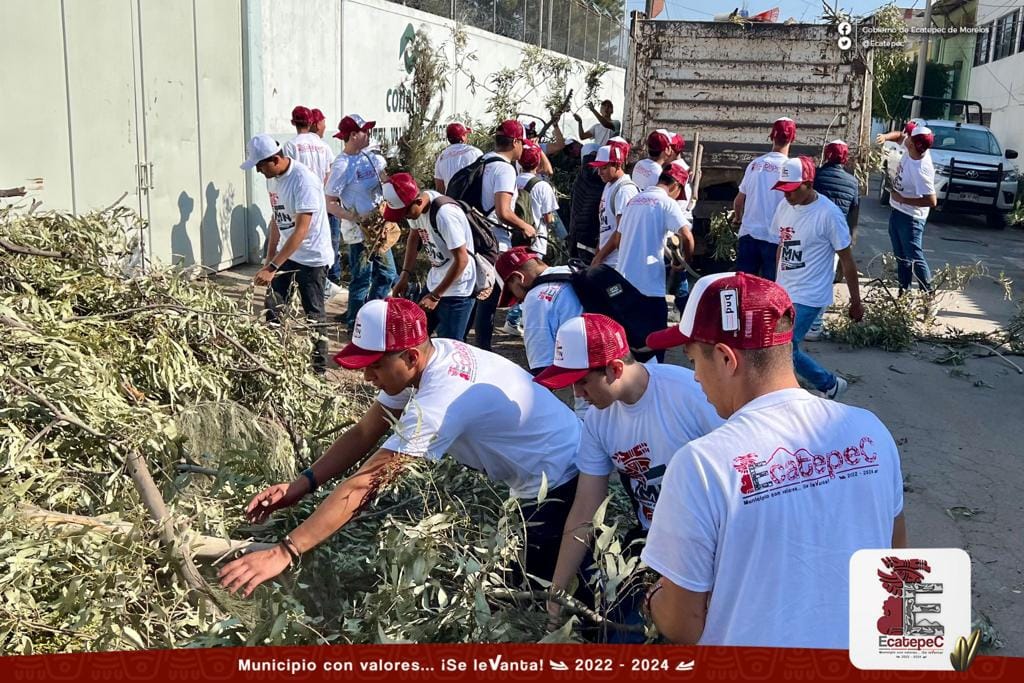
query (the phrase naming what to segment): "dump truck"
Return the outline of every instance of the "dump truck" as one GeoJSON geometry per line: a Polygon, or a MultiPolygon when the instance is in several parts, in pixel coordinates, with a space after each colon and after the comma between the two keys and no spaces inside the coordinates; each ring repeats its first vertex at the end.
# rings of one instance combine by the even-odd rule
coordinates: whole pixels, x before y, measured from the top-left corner
{"type": "Polygon", "coordinates": [[[807,155],[819,160],[826,142],[840,137],[850,145],[850,160],[861,158],[870,147],[871,107],[870,52],[864,52],[840,25],[646,20],[641,13],[634,13],[631,29],[630,53],[627,68],[624,131],[642,155],[647,133],[660,127],[682,134],[688,142],[684,155],[698,184],[694,231],[701,243],[711,216],[731,206],[748,162],[771,149],[767,136],[773,120],[785,116],[796,120],[799,131],[790,155],[807,155]]]}

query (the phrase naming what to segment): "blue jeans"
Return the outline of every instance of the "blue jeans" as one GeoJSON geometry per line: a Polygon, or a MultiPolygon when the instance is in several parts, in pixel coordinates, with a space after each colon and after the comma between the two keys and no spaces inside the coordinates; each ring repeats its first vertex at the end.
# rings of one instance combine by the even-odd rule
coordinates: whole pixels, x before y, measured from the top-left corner
{"type": "Polygon", "coordinates": [[[894,208],[890,213],[889,232],[894,255],[897,261],[897,275],[901,291],[911,287],[915,278],[923,291],[931,291],[931,274],[923,251],[923,237],[926,220],[915,218],[894,208]]]}
{"type": "Polygon", "coordinates": [[[679,282],[676,288],[674,296],[674,305],[676,309],[681,315],[683,312],[690,293],[690,288],[687,276],[685,272],[677,274],[679,275],[679,282]]]}
{"type": "Polygon", "coordinates": [[[450,297],[442,297],[435,310],[428,314],[428,332],[435,333],[437,337],[464,341],[475,301],[472,296],[454,296],[450,297]]]}
{"type": "Polygon", "coordinates": [[[815,360],[800,349],[799,343],[803,341],[813,323],[823,308],[794,304],[796,315],[793,332],[793,360],[796,373],[809,382],[819,391],[826,392],[835,386],[837,379],[835,375],[821,367],[815,360]]]}
{"type": "Polygon", "coordinates": [[[349,244],[349,260],[352,276],[349,288],[349,302],[346,314],[346,323],[350,329],[354,326],[356,316],[359,310],[368,300],[381,299],[387,297],[397,277],[397,273],[391,249],[381,255],[368,258],[364,257],[365,250],[363,243],[349,244]]]}
{"type": "Polygon", "coordinates": [[[778,244],[757,239],[749,235],[744,235],[738,238],[736,271],[756,275],[772,281],[776,280],[776,275],[778,244]]]}
{"type": "Polygon", "coordinates": [[[340,284],[342,276],[341,257],[341,230],[340,221],[335,215],[328,215],[332,247],[334,252],[334,262],[329,269],[327,279],[336,284],[340,284]]]}
{"type": "Polygon", "coordinates": [[[509,309],[506,318],[506,323],[513,326],[518,326],[522,317],[522,310],[520,305],[516,304],[509,309]]]}

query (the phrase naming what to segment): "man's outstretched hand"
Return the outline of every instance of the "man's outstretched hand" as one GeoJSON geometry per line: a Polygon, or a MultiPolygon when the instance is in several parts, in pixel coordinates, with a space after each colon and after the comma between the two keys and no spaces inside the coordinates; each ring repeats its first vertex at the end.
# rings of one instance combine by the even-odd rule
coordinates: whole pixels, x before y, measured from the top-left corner
{"type": "Polygon", "coordinates": [[[273,511],[292,506],[301,499],[306,492],[303,483],[280,483],[269,487],[254,497],[247,506],[244,514],[247,520],[253,523],[262,524],[273,511]]]}
{"type": "Polygon", "coordinates": [[[260,584],[281,574],[291,564],[291,557],[286,549],[280,544],[268,550],[249,553],[225,565],[219,572],[220,583],[222,587],[233,594],[241,590],[244,597],[249,597],[260,584]]]}

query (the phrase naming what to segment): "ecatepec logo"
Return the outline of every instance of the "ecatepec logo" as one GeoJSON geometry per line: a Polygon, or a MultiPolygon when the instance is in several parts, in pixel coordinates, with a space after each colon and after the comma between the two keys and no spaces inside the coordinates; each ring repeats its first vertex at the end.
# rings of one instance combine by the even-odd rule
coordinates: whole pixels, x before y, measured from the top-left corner
{"type": "Polygon", "coordinates": [[[850,659],[856,667],[863,669],[953,670],[950,656],[959,638],[970,634],[970,559],[965,551],[958,549],[886,549],[857,551],[850,560],[850,659]]]}

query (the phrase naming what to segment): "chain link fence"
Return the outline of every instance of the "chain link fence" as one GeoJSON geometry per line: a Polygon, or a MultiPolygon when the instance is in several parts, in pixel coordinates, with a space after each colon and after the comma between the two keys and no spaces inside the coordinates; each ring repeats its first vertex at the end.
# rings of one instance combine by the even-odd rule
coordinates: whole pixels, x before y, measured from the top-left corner
{"type": "Polygon", "coordinates": [[[393,0],[402,5],[450,19],[513,39],[535,45],[585,61],[600,61],[624,68],[627,58],[628,30],[621,17],[615,16],[584,0],[393,0]]]}

